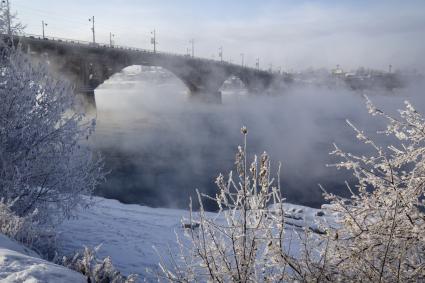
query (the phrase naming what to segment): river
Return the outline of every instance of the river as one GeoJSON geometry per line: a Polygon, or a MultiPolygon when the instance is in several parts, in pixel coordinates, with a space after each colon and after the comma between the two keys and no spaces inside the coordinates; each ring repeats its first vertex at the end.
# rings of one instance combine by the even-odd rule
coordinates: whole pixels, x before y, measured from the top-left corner
{"type": "MultiPolygon", "coordinates": [[[[332,192],[344,193],[344,180],[352,181],[351,175],[325,165],[338,161],[329,156],[333,142],[350,151],[366,153],[368,148],[356,142],[354,133],[344,120],[348,119],[376,138],[375,131],[384,128],[383,121],[368,115],[361,93],[341,88],[337,89],[306,87],[289,88],[276,95],[249,96],[237,79],[224,91],[222,104],[204,103],[188,98],[186,87],[174,75],[160,68],[133,66],[115,75],[95,91],[97,128],[92,140],[96,148],[102,152],[108,169],[110,173],[106,182],[99,187],[95,194],[129,203],[135,203],[156,207],[188,208],[189,196],[194,196],[195,189],[214,195],[216,189],[214,181],[219,172],[226,173],[233,169],[234,155],[238,145],[242,143],[240,128],[244,125],[248,127],[248,147],[249,159],[266,151],[271,155],[273,168],[277,170],[278,161],[282,162],[281,178],[283,194],[289,202],[317,207],[323,203],[319,183],[332,192]]],[[[371,92],[367,93],[376,104],[394,114],[396,109],[403,107],[403,101],[407,98],[417,105],[419,109],[425,106],[418,86],[410,88],[389,93],[371,92]]],[[[380,142],[389,143],[389,138],[377,137],[380,142]]],[[[207,208],[213,210],[215,205],[207,202],[207,208]]]]}

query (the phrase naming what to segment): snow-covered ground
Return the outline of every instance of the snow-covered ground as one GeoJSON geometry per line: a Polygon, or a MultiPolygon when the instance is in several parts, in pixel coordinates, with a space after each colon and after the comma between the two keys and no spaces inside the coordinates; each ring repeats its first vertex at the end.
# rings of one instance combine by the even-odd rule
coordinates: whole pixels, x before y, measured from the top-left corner
{"type": "MultiPolygon", "coordinates": [[[[66,221],[58,227],[60,246],[59,252],[63,255],[70,255],[86,246],[91,247],[102,246],[98,253],[98,258],[111,256],[114,264],[125,275],[138,274],[141,279],[154,280],[154,274],[146,270],[157,270],[159,257],[153,247],[155,247],[165,259],[171,253],[178,254],[175,231],[181,236],[184,232],[181,220],[189,218],[189,212],[184,210],[157,208],[152,208],[144,206],[123,204],[117,201],[96,197],[94,205],[88,209],[79,211],[77,218],[66,221]]],[[[0,234],[0,282],[86,282],[85,278],[80,274],[49,262],[40,259],[38,255],[30,250],[0,234]]],[[[287,219],[287,237],[291,237],[293,232],[304,227],[308,227],[319,232],[316,222],[331,221],[335,217],[321,210],[290,204],[285,204],[285,211],[287,219]]],[[[291,245],[298,245],[294,241],[291,245]]],[[[292,246],[293,250],[298,250],[292,246]]]]}
{"type": "Polygon", "coordinates": [[[12,240],[1,234],[0,235],[0,282],[11,282],[46,283],[44,282],[67,283],[71,282],[80,283],[88,282],[82,275],[78,273],[61,266],[56,265],[50,262],[40,259],[37,254],[33,252],[12,240]]]}
{"type": "Polygon", "coordinates": [[[61,248],[60,252],[64,254],[70,254],[77,250],[81,250],[83,246],[93,247],[103,244],[97,256],[102,257],[111,256],[114,265],[123,273],[127,275],[133,273],[139,274],[141,278],[150,277],[145,268],[156,268],[159,259],[152,246],[157,247],[159,251],[167,252],[168,246],[175,251],[174,247],[176,240],[174,231],[181,231],[181,217],[188,217],[188,212],[181,210],[150,208],[146,206],[122,204],[115,200],[109,200],[101,198],[95,198],[96,204],[89,209],[79,212],[78,218],[66,221],[58,229],[60,236],[61,248]]]}
{"type": "MultiPolygon", "coordinates": [[[[69,254],[82,249],[83,245],[93,247],[103,244],[98,254],[102,258],[110,255],[114,264],[121,272],[127,275],[132,273],[139,274],[141,279],[153,279],[153,275],[147,272],[146,268],[157,269],[159,258],[153,247],[154,245],[165,258],[171,252],[177,255],[176,238],[175,232],[183,234],[181,219],[189,216],[188,211],[171,209],[151,208],[144,206],[123,204],[115,200],[109,200],[96,197],[94,206],[87,210],[79,212],[78,218],[66,221],[59,227],[61,246],[60,253],[69,254]]],[[[316,229],[315,219],[329,220],[329,215],[322,215],[323,211],[296,205],[286,204],[285,209],[287,214],[288,232],[307,226],[316,229]]]]}

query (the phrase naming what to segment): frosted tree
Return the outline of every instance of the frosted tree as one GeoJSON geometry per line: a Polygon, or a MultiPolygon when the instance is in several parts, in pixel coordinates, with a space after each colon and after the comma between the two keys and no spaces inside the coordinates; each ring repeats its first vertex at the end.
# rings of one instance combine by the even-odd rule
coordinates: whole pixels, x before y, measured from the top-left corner
{"type": "Polygon", "coordinates": [[[406,108],[400,111],[400,119],[393,118],[377,108],[367,99],[368,111],[373,115],[381,116],[388,120],[388,127],[381,133],[394,138],[396,144],[386,147],[379,146],[363,132],[348,122],[357,134],[358,140],[370,146],[374,150],[371,155],[357,155],[345,152],[335,145],[335,150],[331,153],[343,160],[335,167],[351,170],[357,180],[356,187],[347,186],[351,193],[351,198],[347,199],[325,192],[325,197],[331,202],[330,210],[338,213],[338,224],[334,229],[330,229],[325,239],[327,252],[323,261],[327,263],[323,270],[323,281],[334,282],[338,281],[375,282],[421,282],[425,280],[425,209],[424,205],[425,179],[425,121],[409,102],[406,102],[406,108]]]}
{"type": "Polygon", "coordinates": [[[45,65],[32,63],[29,58],[17,50],[12,49],[2,46],[0,58],[0,195],[6,202],[13,201],[12,210],[19,216],[30,214],[37,210],[38,221],[44,223],[55,221],[71,215],[73,209],[76,205],[85,203],[84,194],[90,195],[98,183],[104,179],[104,173],[102,160],[93,154],[89,146],[88,139],[93,132],[95,125],[95,121],[85,119],[84,114],[75,110],[74,105],[75,97],[69,84],[52,76],[47,70],[45,65]]]}
{"type": "Polygon", "coordinates": [[[5,1],[0,1],[0,34],[6,34],[4,35],[13,34],[21,34],[23,31],[25,26],[19,21],[17,19],[17,14],[11,12],[11,8],[10,5],[9,0],[3,0],[5,1]]]}

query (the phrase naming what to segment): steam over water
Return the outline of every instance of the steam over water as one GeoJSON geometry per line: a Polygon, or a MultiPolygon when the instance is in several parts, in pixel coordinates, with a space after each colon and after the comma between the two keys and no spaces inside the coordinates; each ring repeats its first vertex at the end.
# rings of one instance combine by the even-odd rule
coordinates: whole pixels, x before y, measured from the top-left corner
{"type": "MultiPolygon", "coordinates": [[[[275,170],[279,160],[283,163],[281,176],[283,192],[289,202],[318,207],[323,201],[318,183],[335,192],[344,192],[344,180],[351,178],[349,174],[325,166],[335,161],[329,154],[333,141],[345,150],[366,153],[369,147],[357,144],[353,132],[344,121],[348,119],[374,137],[376,131],[385,127],[383,121],[367,114],[361,93],[340,89],[302,87],[287,89],[274,96],[248,96],[242,87],[223,91],[223,104],[205,104],[188,99],[186,86],[173,75],[161,69],[136,66],[116,75],[96,90],[97,130],[93,140],[97,148],[101,150],[111,171],[107,181],[98,189],[97,194],[129,203],[138,203],[150,206],[187,208],[189,197],[194,195],[196,189],[214,195],[216,189],[214,181],[219,172],[226,173],[233,168],[234,156],[237,146],[243,141],[239,129],[245,124],[248,128],[248,151],[252,156],[267,151],[271,156],[275,170]]],[[[422,89],[417,86],[386,93],[367,93],[376,105],[395,115],[395,109],[403,107],[403,100],[408,99],[423,113],[425,109],[422,89]]],[[[389,143],[389,138],[379,137],[380,142],[389,143]]],[[[208,209],[214,209],[214,204],[209,204],[208,209]]]]}

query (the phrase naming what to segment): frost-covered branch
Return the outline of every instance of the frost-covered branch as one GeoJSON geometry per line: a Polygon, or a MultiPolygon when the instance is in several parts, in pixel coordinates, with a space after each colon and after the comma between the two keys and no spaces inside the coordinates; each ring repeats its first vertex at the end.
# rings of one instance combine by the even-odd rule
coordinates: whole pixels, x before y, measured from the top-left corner
{"type": "Polygon", "coordinates": [[[334,165],[338,168],[351,170],[357,181],[356,192],[352,192],[351,198],[345,199],[325,192],[325,198],[331,202],[329,209],[339,214],[339,226],[332,233],[338,236],[329,246],[328,266],[329,270],[339,270],[329,274],[334,282],[355,275],[358,281],[379,282],[408,282],[425,280],[425,237],[423,232],[425,228],[424,205],[425,163],[424,159],[425,121],[409,102],[405,102],[406,108],[400,111],[400,118],[396,119],[388,115],[383,111],[376,108],[370,100],[366,97],[369,113],[375,116],[380,116],[388,120],[388,125],[385,131],[379,132],[394,137],[399,142],[385,148],[379,147],[361,131],[350,123],[360,141],[370,145],[376,151],[368,156],[363,156],[347,153],[336,147],[332,154],[344,160],[334,165]]]}

